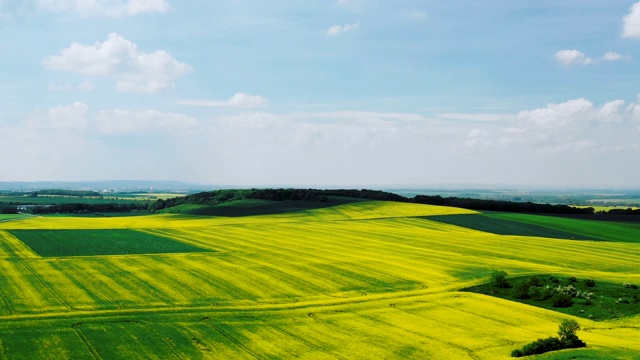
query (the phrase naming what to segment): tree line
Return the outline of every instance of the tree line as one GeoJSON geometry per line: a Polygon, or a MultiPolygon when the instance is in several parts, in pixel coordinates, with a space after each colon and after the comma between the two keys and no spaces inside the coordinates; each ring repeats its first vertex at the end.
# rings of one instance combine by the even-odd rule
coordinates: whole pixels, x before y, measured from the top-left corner
{"type": "MultiPolygon", "coordinates": [[[[538,213],[571,215],[594,214],[596,210],[592,207],[576,207],[558,204],[544,204],[529,202],[522,202],[454,197],[443,197],[439,195],[417,195],[411,198],[379,190],[359,189],[300,189],[270,188],[268,189],[227,189],[202,192],[180,197],[165,199],[159,199],[153,202],[92,204],[79,203],[52,205],[45,207],[34,207],[31,211],[35,214],[63,213],[136,212],[145,211],[154,212],[164,209],[185,204],[208,205],[215,205],[231,201],[247,199],[256,199],[276,201],[299,201],[330,202],[330,197],[334,196],[383,201],[389,201],[457,207],[475,210],[526,213],[538,213]]],[[[640,215],[640,210],[628,209],[610,209],[607,214],[624,215],[640,215]]]]}
{"type": "Polygon", "coordinates": [[[258,199],[278,201],[314,201],[327,202],[331,196],[337,196],[371,200],[390,201],[458,207],[476,210],[533,213],[568,214],[594,214],[594,207],[580,208],[564,205],[540,204],[529,202],[518,202],[451,197],[444,198],[438,195],[432,196],[418,195],[412,198],[405,197],[397,194],[378,190],[336,189],[325,190],[313,189],[281,189],[252,189],[234,190],[230,189],[202,192],[182,197],[163,200],[158,200],[150,205],[149,210],[155,211],[183,204],[216,205],[225,202],[246,199],[258,199]]]}
{"type": "Polygon", "coordinates": [[[63,204],[44,206],[35,206],[31,208],[31,214],[44,214],[63,213],[74,214],[97,213],[114,213],[133,212],[148,211],[150,205],[146,203],[114,203],[98,204],[76,203],[72,203],[68,204],[63,204]]]}

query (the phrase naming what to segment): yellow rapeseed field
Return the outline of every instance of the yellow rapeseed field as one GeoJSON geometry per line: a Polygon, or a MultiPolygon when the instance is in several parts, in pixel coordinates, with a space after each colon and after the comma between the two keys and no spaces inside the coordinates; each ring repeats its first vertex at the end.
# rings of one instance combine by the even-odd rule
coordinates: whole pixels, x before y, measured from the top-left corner
{"type": "MultiPolygon", "coordinates": [[[[506,270],[510,275],[549,273],[588,277],[601,281],[640,283],[640,244],[565,240],[516,236],[499,236],[420,218],[426,216],[475,213],[464,209],[386,202],[363,202],[295,213],[232,218],[163,215],[111,218],[39,217],[0,224],[0,358],[157,359],[239,358],[374,359],[382,358],[487,359],[508,358],[512,350],[538,338],[556,335],[558,323],[569,315],[473,293],[458,292],[462,288],[486,282],[494,269],[506,270]],[[16,229],[132,229],[194,245],[211,252],[173,254],[41,257],[9,232],[16,229]]],[[[575,352],[593,351],[622,358],[640,358],[640,316],[605,322],[578,319],[584,330],[578,334],[590,347],[575,352]]]]}

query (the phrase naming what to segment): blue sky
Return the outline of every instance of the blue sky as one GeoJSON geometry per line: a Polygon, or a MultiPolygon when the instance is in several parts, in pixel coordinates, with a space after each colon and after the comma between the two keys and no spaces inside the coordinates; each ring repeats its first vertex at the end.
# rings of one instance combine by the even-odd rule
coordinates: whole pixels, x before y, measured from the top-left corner
{"type": "Polygon", "coordinates": [[[261,186],[282,185],[309,186],[531,186],[636,188],[640,173],[640,80],[640,4],[633,1],[475,1],[410,1],[336,0],[313,1],[69,0],[0,0],[0,161],[0,181],[149,179],[186,181],[214,185],[261,186]]]}

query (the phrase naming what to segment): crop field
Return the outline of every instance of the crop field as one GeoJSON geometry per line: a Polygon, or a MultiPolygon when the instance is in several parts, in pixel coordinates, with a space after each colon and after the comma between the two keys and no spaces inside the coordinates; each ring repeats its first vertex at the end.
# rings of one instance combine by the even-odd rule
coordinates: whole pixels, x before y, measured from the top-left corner
{"type": "Polygon", "coordinates": [[[124,229],[115,229],[113,230],[13,230],[8,233],[15,236],[41,256],[46,257],[109,255],[142,254],[173,253],[182,253],[207,251],[188,244],[173,240],[169,238],[156,236],[140,231],[124,229]]]}
{"type": "MultiPolygon", "coordinates": [[[[270,358],[341,359],[424,358],[443,359],[507,359],[512,351],[538,338],[554,336],[561,320],[574,317],[556,311],[476,293],[458,291],[487,282],[497,268],[515,277],[537,274],[569,275],[613,284],[640,283],[640,225],[624,224],[513,214],[480,214],[465,209],[389,202],[367,201],[286,213],[232,217],[177,214],[103,218],[59,217],[33,217],[0,223],[0,359],[68,358],[79,359],[266,359],[270,358]],[[153,249],[183,245],[183,249],[154,254],[153,249]],[[480,229],[476,217],[491,217],[491,225],[480,229]],[[113,250],[107,253],[95,251],[106,242],[113,250]],[[500,220],[511,229],[499,234],[500,220]],[[55,243],[68,245],[67,251],[56,249],[55,243]],[[126,252],[139,245],[139,253],[126,252]],[[74,255],[73,247],[86,249],[74,255]]],[[[542,359],[640,358],[640,315],[602,321],[575,317],[583,329],[578,334],[588,348],[545,354],[542,359]]]]}

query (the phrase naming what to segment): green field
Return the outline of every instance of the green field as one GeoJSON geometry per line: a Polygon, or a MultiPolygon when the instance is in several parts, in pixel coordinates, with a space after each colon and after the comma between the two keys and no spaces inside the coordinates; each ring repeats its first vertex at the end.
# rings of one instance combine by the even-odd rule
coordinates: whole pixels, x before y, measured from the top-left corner
{"type": "Polygon", "coordinates": [[[637,285],[625,287],[623,282],[594,282],[592,287],[587,286],[584,280],[575,278],[570,282],[567,276],[557,276],[546,274],[538,274],[534,275],[537,280],[536,288],[540,292],[546,289],[571,285],[579,292],[583,294],[592,294],[587,296],[572,298],[573,305],[565,307],[555,307],[551,298],[546,299],[538,298],[519,298],[513,294],[517,284],[530,281],[530,276],[508,279],[509,288],[497,288],[490,283],[463,289],[463,291],[485,294],[544,308],[557,311],[577,317],[592,319],[597,321],[628,317],[640,314],[640,290],[637,285]],[[550,281],[555,278],[555,282],[550,281]]]}
{"type": "MultiPolygon", "coordinates": [[[[294,358],[317,359],[507,359],[513,350],[536,339],[555,335],[561,319],[575,318],[584,328],[577,334],[589,347],[544,355],[544,359],[601,358],[636,359],[640,356],[640,315],[607,320],[597,321],[496,297],[458,290],[486,283],[494,270],[504,270],[514,277],[541,274],[566,274],[612,284],[639,283],[640,243],[626,240],[640,235],[637,224],[598,223],[570,219],[489,214],[494,218],[599,238],[608,241],[574,241],[541,236],[501,235],[434,220],[438,216],[471,215],[477,212],[461,209],[402,203],[367,201],[293,212],[251,216],[202,216],[177,214],[100,218],[62,217],[34,217],[0,224],[0,359],[64,358],[85,359],[285,359],[294,358]],[[73,230],[69,239],[81,239],[83,230],[101,234],[145,234],[202,249],[209,252],[45,257],[19,239],[26,237],[19,230],[48,232],[73,230]]],[[[117,245],[121,254],[129,245],[117,245]]]]}
{"type": "Polygon", "coordinates": [[[7,221],[12,221],[29,217],[29,215],[19,214],[0,214],[0,222],[7,221]]]}
{"type": "Polygon", "coordinates": [[[427,219],[481,231],[502,235],[511,235],[554,238],[561,239],[603,240],[606,239],[588,236],[573,232],[560,230],[550,227],[527,222],[526,219],[531,219],[531,216],[520,217],[520,221],[506,219],[485,214],[473,214],[469,215],[458,215],[438,216],[428,217],[427,219]]]}
{"type": "Polygon", "coordinates": [[[45,257],[87,256],[108,255],[144,254],[179,253],[201,252],[208,251],[189,244],[173,240],[165,237],[157,236],[140,231],[123,229],[111,229],[107,230],[12,230],[8,232],[27,245],[39,255],[45,257]]]}

